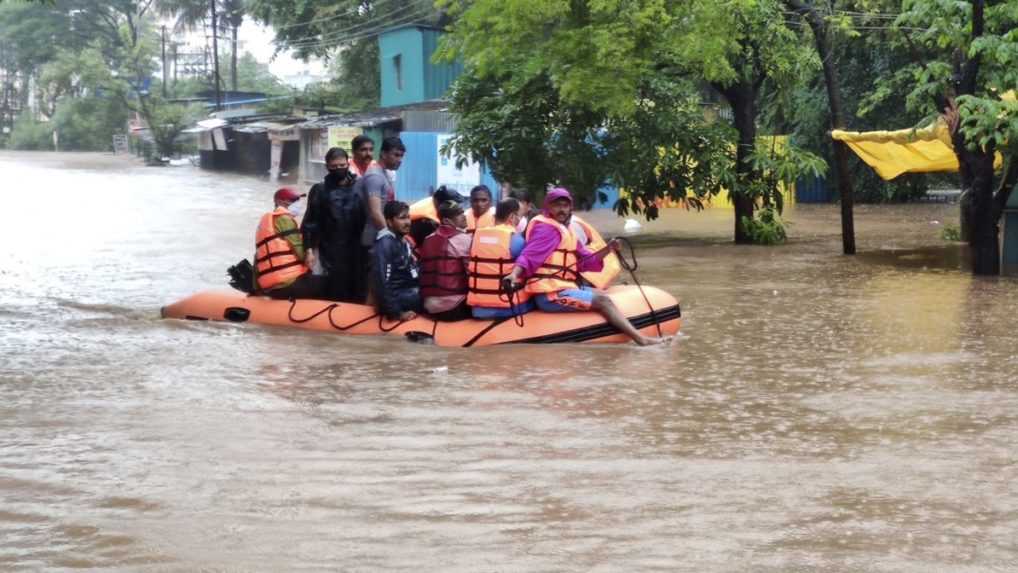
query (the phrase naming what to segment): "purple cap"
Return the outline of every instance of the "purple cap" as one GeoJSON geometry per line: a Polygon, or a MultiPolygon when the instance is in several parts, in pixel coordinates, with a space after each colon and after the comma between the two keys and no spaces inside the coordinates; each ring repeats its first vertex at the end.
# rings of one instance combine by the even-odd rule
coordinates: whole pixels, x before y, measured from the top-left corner
{"type": "Polygon", "coordinates": [[[573,201],[570,193],[567,189],[560,187],[556,187],[547,192],[544,202],[544,207],[546,211],[552,202],[564,198],[568,200],[572,205],[573,201]]]}

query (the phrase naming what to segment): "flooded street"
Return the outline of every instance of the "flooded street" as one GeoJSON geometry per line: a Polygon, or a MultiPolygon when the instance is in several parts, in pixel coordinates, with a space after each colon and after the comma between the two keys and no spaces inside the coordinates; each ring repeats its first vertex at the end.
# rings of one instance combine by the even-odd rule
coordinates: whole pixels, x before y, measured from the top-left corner
{"type": "MultiPolygon", "coordinates": [[[[226,286],[225,268],[251,253],[256,219],[270,207],[272,184],[188,168],[150,168],[107,155],[0,153],[0,188],[13,228],[0,248],[0,570],[101,569],[120,571],[907,571],[981,572],[1018,570],[1018,279],[974,279],[962,268],[962,247],[939,239],[943,222],[957,223],[957,205],[862,206],[856,211],[860,256],[842,257],[837,205],[803,206],[789,211],[791,243],[779,248],[732,246],[730,211],[668,212],[637,239],[641,280],[682,298],[682,336],[663,347],[556,345],[445,349],[386,338],[352,337],[241,325],[161,320],[158,308],[195,291],[226,286]]],[[[600,212],[590,218],[615,234],[623,222],[600,212]]]]}

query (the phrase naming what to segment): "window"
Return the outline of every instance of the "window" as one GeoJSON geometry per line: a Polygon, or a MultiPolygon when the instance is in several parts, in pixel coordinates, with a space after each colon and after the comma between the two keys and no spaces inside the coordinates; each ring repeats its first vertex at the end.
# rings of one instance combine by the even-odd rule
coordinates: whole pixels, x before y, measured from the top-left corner
{"type": "Polygon", "coordinates": [[[399,92],[403,90],[403,81],[401,61],[401,54],[392,57],[394,66],[396,88],[399,92]]]}

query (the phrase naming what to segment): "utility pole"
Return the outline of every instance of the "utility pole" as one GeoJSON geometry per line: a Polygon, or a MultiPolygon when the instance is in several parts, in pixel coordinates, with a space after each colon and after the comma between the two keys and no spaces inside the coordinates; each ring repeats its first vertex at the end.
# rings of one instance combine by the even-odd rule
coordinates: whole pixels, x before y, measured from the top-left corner
{"type": "Polygon", "coordinates": [[[166,54],[166,25],[161,25],[161,52],[162,74],[162,97],[167,99],[168,68],[168,62],[166,54]]]}
{"type": "Polygon", "coordinates": [[[211,12],[212,37],[213,41],[213,59],[216,107],[217,112],[222,108],[222,96],[220,88],[220,80],[217,37],[218,33],[217,15],[216,8],[216,0],[210,0],[211,12]]]}
{"type": "Polygon", "coordinates": [[[175,94],[175,90],[178,77],[177,65],[178,65],[178,42],[172,42],[171,47],[173,63],[173,86],[175,94]]]}

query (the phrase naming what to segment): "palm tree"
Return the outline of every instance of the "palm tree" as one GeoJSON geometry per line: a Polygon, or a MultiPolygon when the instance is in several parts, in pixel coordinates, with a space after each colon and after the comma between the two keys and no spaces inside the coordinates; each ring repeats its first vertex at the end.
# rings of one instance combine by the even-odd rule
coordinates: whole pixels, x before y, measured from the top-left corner
{"type": "Polygon", "coordinates": [[[243,22],[248,10],[248,0],[158,0],[158,10],[160,14],[175,18],[174,32],[194,30],[203,26],[210,15],[211,1],[215,1],[220,23],[225,23],[229,26],[231,33],[231,90],[238,90],[237,66],[238,54],[238,31],[243,22]]]}

